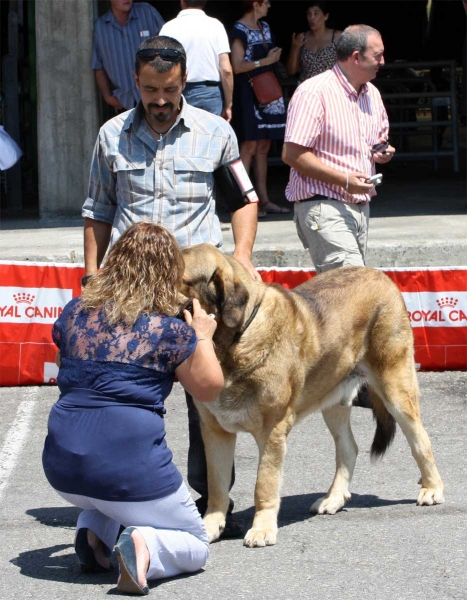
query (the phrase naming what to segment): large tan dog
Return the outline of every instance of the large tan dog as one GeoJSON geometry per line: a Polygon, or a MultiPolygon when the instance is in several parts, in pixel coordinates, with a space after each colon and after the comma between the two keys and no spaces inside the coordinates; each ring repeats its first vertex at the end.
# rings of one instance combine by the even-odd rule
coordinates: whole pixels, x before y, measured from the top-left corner
{"type": "Polygon", "coordinates": [[[207,312],[216,314],[218,325],[215,335],[216,352],[224,372],[225,388],[215,403],[196,403],[201,416],[208,470],[209,504],[204,520],[211,542],[218,539],[225,525],[225,518],[229,503],[229,488],[237,432],[250,432],[256,440],[260,455],[255,494],[256,511],[252,527],[245,536],[244,545],[251,547],[276,544],[281,472],[286,450],[286,438],[292,427],[300,418],[320,410],[336,443],[336,473],[328,494],[311,505],[311,512],[334,514],[350,499],[349,487],[358,451],[350,426],[351,404],[362,382],[367,380],[377,428],[372,446],[372,457],[382,456],[392,440],[397,422],[405,435],[421,473],[421,487],[417,505],[430,505],[444,502],[444,487],[436,466],[429,439],[420,419],[418,386],[413,357],[413,337],[404,302],[397,287],[380,271],[362,267],[348,267],[324,273],[290,292],[279,286],[254,281],[238,262],[209,245],[204,244],[184,250],[186,268],[182,293],[188,297],[196,297],[207,312]]]}

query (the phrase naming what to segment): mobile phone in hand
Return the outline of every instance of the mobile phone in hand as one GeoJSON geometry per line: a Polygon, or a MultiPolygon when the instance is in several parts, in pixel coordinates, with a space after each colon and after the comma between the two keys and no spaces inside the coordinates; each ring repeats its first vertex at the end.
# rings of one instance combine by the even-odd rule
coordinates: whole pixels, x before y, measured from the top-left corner
{"type": "Polygon", "coordinates": [[[370,151],[372,154],[377,153],[385,153],[387,149],[389,144],[388,141],[384,141],[386,142],[381,142],[376,144],[372,147],[370,151]]]}
{"type": "Polygon", "coordinates": [[[368,183],[374,183],[375,185],[376,186],[381,184],[382,182],[383,175],[380,173],[376,173],[376,174],[370,177],[365,181],[368,183]]]}

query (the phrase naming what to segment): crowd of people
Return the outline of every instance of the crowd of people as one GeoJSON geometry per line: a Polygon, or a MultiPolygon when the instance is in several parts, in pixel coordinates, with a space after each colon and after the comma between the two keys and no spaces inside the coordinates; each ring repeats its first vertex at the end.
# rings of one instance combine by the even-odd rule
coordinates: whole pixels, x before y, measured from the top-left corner
{"type": "MultiPolygon", "coordinates": [[[[374,193],[375,163],[387,163],[395,153],[388,141],[388,119],[378,91],[370,82],[384,63],[384,47],[379,31],[365,25],[350,26],[341,32],[326,27],[329,11],[324,1],[307,3],[308,32],[294,34],[287,68],[290,74],[299,71],[300,84],[286,112],[283,96],[277,94],[268,102],[260,102],[251,78],[274,72],[282,53],[265,18],[271,5],[268,0],[244,0],[244,15],[234,24],[229,38],[220,22],[204,14],[205,0],[182,0],[179,17],[165,24],[153,6],[128,0],[110,0],[111,10],[97,21],[93,65],[98,85],[106,101],[117,113],[101,127],[93,154],[88,194],[83,206],[85,271],[81,296],[70,301],[53,327],[53,337],[58,349],[60,398],[51,411],[43,458],[44,471],[51,485],[64,499],[83,509],[77,522],[75,548],[83,572],[109,572],[113,546],[119,562],[118,590],[127,593],[148,594],[147,581],[196,571],[205,564],[209,551],[202,519],[208,500],[206,460],[196,402],[214,401],[224,384],[212,341],[217,322],[194,300],[193,311],[178,312],[177,300],[183,273],[182,248],[201,243],[222,246],[222,231],[216,209],[216,190],[222,187],[231,218],[235,247],[234,255],[256,281],[261,279],[251,261],[259,215],[291,212],[271,202],[267,191],[267,156],[273,139],[284,139],[283,161],[292,168],[285,196],[293,209],[298,234],[319,272],[347,265],[364,265],[370,200],[374,193]],[[164,405],[176,376],[185,389],[189,422],[188,484],[200,495],[194,504],[165,442],[164,405]],[[253,165],[256,193],[247,176],[253,165]],[[131,77],[127,73],[132,52],[131,77]]],[[[232,514],[234,504],[231,499],[223,537],[239,537],[244,533],[232,514]]],[[[232,468],[231,488],[236,479],[232,468]]]]}

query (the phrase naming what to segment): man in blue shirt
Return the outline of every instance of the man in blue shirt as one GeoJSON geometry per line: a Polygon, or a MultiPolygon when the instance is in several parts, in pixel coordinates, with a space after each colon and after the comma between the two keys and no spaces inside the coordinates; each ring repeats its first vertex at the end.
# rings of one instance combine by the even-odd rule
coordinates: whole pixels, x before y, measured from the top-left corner
{"type": "Polygon", "coordinates": [[[133,0],[110,0],[111,9],[95,22],[92,66],[95,72],[96,81],[106,103],[118,110],[133,108],[140,99],[140,94],[136,87],[134,79],[134,57],[142,41],[158,34],[164,22],[159,12],[147,3],[143,2],[133,4],[133,0]]]}

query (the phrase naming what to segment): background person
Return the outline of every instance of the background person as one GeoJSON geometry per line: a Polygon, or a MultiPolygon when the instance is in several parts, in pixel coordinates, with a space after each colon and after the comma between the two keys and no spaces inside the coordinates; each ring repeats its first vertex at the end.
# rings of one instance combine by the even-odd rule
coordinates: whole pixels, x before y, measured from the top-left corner
{"type": "Polygon", "coordinates": [[[249,79],[261,73],[272,69],[274,64],[279,61],[282,50],[276,46],[268,24],[259,20],[267,15],[270,5],[269,0],[252,1],[243,0],[245,12],[239,21],[235,23],[230,34],[232,52],[231,57],[234,74],[234,92],[232,125],[236,133],[240,146],[240,155],[248,173],[253,162],[255,177],[255,186],[260,202],[259,218],[267,213],[282,214],[291,212],[288,208],[278,206],[269,200],[267,189],[267,159],[272,139],[283,139],[285,124],[285,109],[283,97],[264,106],[259,104],[253,92],[249,79]]]}
{"type": "Polygon", "coordinates": [[[376,77],[379,67],[384,65],[384,48],[380,33],[367,25],[354,25],[345,29],[337,45],[337,63],[333,68],[302,83],[295,92],[289,105],[283,156],[284,162],[292,167],[286,193],[287,198],[294,203],[294,218],[300,239],[309,252],[317,273],[347,265],[364,265],[369,221],[369,201],[376,194],[375,185],[366,180],[375,173],[375,163],[385,164],[392,159],[395,151],[391,145],[381,151],[373,152],[373,146],[388,139],[389,123],[379,90],[369,82],[376,77]]]}
{"type": "Polygon", "coordinates": [[[223,375],[211,342],[217,323],[193,300],[193,316],[185,310],[185,322],[175,317],[178,310],[178,295],[184,271],[183,257],[174,237],[161,226],[150,223],[138,223],[129,228],[110,250],[105,266],[83,289],[82,295],[68,303],[53,327],[53,338],[60,351],[58,383],[61,395],[51,411],[43,454],[44,471],[50,484],[67,501],[83,510],[78,519],[75,547],[82,570],[88,572],[110,571],[109,555],[117,539],[120,523],[125,526],[116,548],[120,566],[120,575],[117,587],[120,591],[140,594],[147,593],[146,581],[195,571],[204,566],[209,553],[207,535],[200,516],[166,445],[164,421],[164,402],[172,390],[175,374],[183,386],[200,401],[213,401],[223,388],[223,375]]]}
{"type": "Polygon", "coordinates": [[[336,46],[342,32],[328,28],[326,24],[329,17],[328,3],[323,1],[309,2],[306,14],[309,28],[307,32],[292,35],[292,42],[286,68],[287,74],[291,76],[299,72],[298,83],[332,68],[337,61],[336,46]]]}
{"type": "Polygon", "coordinates": [[[142,41],[158,34],[164,22],[158,11],[146,2],[140,2],[133,4],[133,0],[110,0],[110,10],[95,22],[92,62],[92,68],[95,72],[96,81],[106,103],[119,111],[133,108],[140,99],[139,92],[136,87],[133,74],[134,70],[134,57],[142,41]]]}
{"type": "MultiPolygon", "coordinates": [[[[137,86],[141,93],[141,101],[135,109],[110,120],[101,128],[96,144],[92,162],[88,197],[83,206],[82,214],[85,218],[84,251],[86,278],[97,272],[107,250],[131,224],[143,220],[156,222],[171,230],[181,248],[205,242],[218,247],[222,245],[222,234],[215,210],[214,171],[240,157],[237,142],[231,126],[222,118],[190,105],[184,100],[182,93],[186,80],[186,56],[183,45],[168,36],[159,36],[145,41],[136,57],[135,74],[137,86]]],[[[188,459],[188,483],[201,495],[198,504],[201,514],[207,503],[208,492],[206,463],[198,413],[191,398],[187,395],[190,441],[188,459]]],[[[257,204],[246,204],[231,214],[235,246],[234,255],[256,280],[261,278],[250,261],[257,228],[257,204]]],[[[223,535],[233,537],[241,536],[243,532],[232,516],[232,501],[223,535]]]]}
{"type": "Polygon", "coordinates": [[[233,73],[229,57],[230,49],[228,37],[224,27],[220,21],[207,16],[203,9],[208,1],[205,0],[180,0],[181,11],[176,18],[166,23],[161,30],[160,34],[174,38],[182,44],[186,52],[187,58],[187,82],[184,91],[184,96],[189,104],[221,116],[229,122],[232,116],[233,73]]]}

